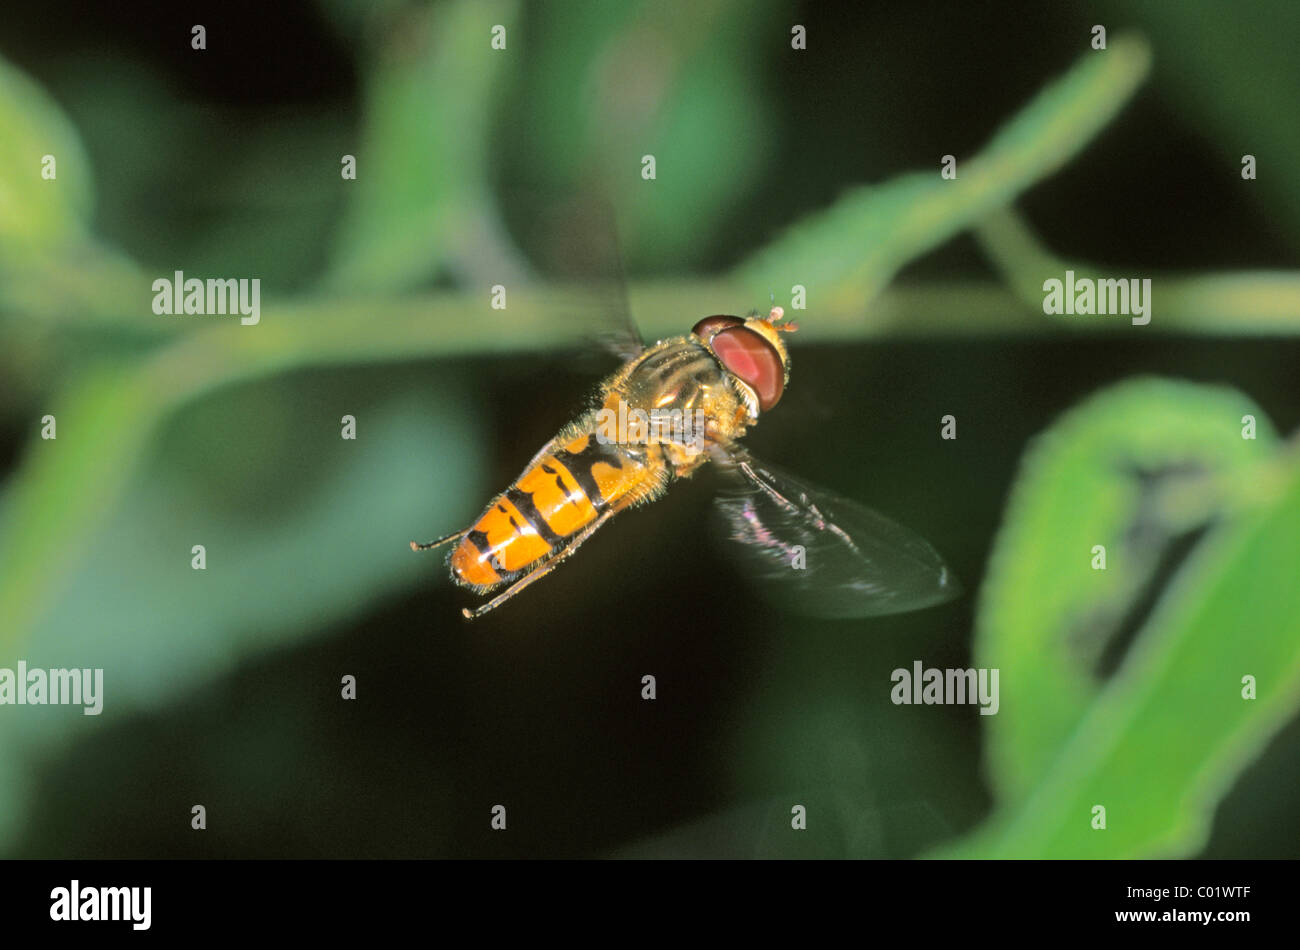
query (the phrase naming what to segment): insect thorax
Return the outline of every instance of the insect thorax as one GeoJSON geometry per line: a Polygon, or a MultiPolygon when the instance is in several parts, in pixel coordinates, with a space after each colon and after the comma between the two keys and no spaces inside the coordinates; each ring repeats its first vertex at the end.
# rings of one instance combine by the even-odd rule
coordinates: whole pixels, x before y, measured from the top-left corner
{"type": "Polygon", "coordinates": [[[688,337],[667,340],[649,349],[627,369],[626,374],[613,388],[630,406],[645,409],[673,409],[684,410],[703,409],[711,415],[716,415],[718,410],[733,410],[737,402],[737,394],[728,382],[726,372],[704,346],[688,337]]]}
{"type": "Polygon", "coordinates": [[[692,337],[680,337],[664,341],[648,349],[609,382],[605,393],[604,408],[629,413],[636,410],[648,416],[683,423],[686,439],[680,437],[680,430],[664,429],[649,439],[670,446],[674,444],[682,450],[671,453],[675,461],[684,461],[703,451],[705,441],[737,438],[743,433],[751,415],[745,401],[725,370],[707,349],[692,337]]]}

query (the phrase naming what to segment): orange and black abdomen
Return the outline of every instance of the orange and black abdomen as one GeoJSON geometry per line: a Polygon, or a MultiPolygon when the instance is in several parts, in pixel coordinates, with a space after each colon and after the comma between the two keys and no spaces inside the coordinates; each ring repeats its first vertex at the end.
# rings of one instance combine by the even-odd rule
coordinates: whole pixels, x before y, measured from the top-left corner
{"type": "Polygon", "coordinates": [[[645,496],[662,476],[662,465],[654,465],[651,456],[659,455],[658,446],[639,446],[634,450],[624,445],[600,442],[593,433],[579,436],[543,455],[514,485],[496,499],[455,548],[449,561],[454,582],[482,590],[519,578],[539,562],[566,547],[576,535],[608,509],[618,510],[645,496]]]}

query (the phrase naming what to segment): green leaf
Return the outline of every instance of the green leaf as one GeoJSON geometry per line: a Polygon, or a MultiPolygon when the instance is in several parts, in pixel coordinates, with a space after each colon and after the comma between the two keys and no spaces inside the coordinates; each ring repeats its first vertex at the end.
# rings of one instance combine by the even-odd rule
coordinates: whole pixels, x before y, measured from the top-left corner
{"type": "MultiPolygon", "coordinates": [[[[444,584],[445,568],[437,555],[413,555],[407,544],[460,523],[478,500],[482,461],[477,412],[467,387],[449,384],[413,397],[419,372],[407,371],[405,380],[354,372],[258,382],[191,403],[151,434],[130,396],[148,391],[116,387],[108,377],[87,391],[82,413],[60,416],[58,439],[40,444],[47,458],[33,469],[58,480],[42,505],[28,505],[0,525],[0,538],[13,539],[18,557],[7,562],[0,655],[35,667],[103,668],[106,721],[162,707],[263,652],[288,646],[418,583],[444,584]],[[357,417],[357,439],[339,437],[343,413],[357,417]],[[192,569],[192,547],[205,547],[206,570],[192,569]],[[125,464],[152,434],[144,465],[125,464]],[[56,523],[61,537],[43,532],[56,523]]],[[[33,770],[101,721],[74,707],[48,707],[0,720],[0,848],[20,829],[33,770]]],[[[414,636],[437,635],[435,628],[411,631],[414,636]]]]}
{"type": "Polygon", "coordinates": [[[143,296],[148,284],[141,285],[136,267],[89,238],[89,224],[94,200],[91,169],[81,139],[58,104],[42,88],[9,63],[0,58],[0,329],[7,330],[7,344],[0,352],[0,374],[18,390],[37,388],[37,378],[50,370],[35,361],[48,342],[43,335],[47,325],[70,319],[89,324],[117,321],[116,302],[136,290],[143,296]],[[46,156],[53,158],[54,179],[43,178],[46,156]]]}
{"type": "Polygon", "coordinates": [[[1300,22],[1293,0],[1263,0],[1248,4],[1226,4],[1213,0],[1176,4],[1156,2],[1135,4],[1126,0],[1104,0],[1097,14],[1099,23],[1117,18],[1159,39],[1152,87],[1181,123],[1183,131],[1216,150],[1221,158],[1217,173],[1240,188],[1241,202],[1253,206],[1276,234],[1287,239],[1292,251],[1300,251],[1300,178],[1291,172],[1294,156],[1300,153],[1300,124],[1278,112],[1277,104],[1300,101],[1300,70],[1296,70],[1295,51],[1300,42],[1300,22]],[[1241,180],[1241,161],[1244,154],[1254,154],[1258,163],[1258,180],[1241,180]]]}
{"type": "Polygon", "coordinates": [[[1022,465],[978,605],[974,663],[1000,671],[1000,711],[986,720],[988,773],[999,803],[987,825],[943,856],[1050,857],[1132,857],[1192,854],[1205,840],[1213,807],[1237,774],[1300,702],[1300,590],[1294,582],[1293,546],[1300,535],[1300,466],[1294,452],[1279,459],[1272,430],[1257,407],[1233,390],[1156,380],[1137,380],[1106,390],[1070,413],[1036,442],[1022,465]],[[1167,543],[1208,522],[1214,525],[1192,549],[1109,679],[1100,668],[1109,640],[1156,571],[1167,543]],[[1258,678],[1258,699],[1243,699],[1243,676],[1258,678]],[[1091,828],[1093,806],[1106,807],[1107,829],[1091,828]],[[1242,438],[1244,416],[1254,416],[1258,438],[1242,438]],[[1106,546],[1105,570],[1094,569],[1094,545],[1106,546]]]}
{"type": "Polygon", "coordinates": [[[78,135],[56,102],[39,86],[7,62],[0,60],[0,257],[16,252],[66,244],[82,237],[93,202],[91,176],[85,152],[78,135]],[[54,157],[56,177],[48,180],[42,177],[43,160],[46,155],[54,157]]]}
{"type": "Polygon", "coordinates": [[[789,232],[740,265],[737,275],[758,299],[765,299],[770,289],[802,285],[808,289],[811,307],[861,307],[881,290],[907,261],[945,242],[1057,170],[1081,150],[1114,117],[1146,76],[1150,57],[1146,43],[1135,36],[1114,38],[1105,54],[1087,53],[1067,75],[1047,87],[1000,131],[980,154],[967,160],[958,155],[956,180],[941,179],[938,166],[932,171],[907,174],[878,186],[862,187],[844,196],[831,209],[805,218],[789,232]]]}
{"type": "Polygon", "coordinates": [[[370,69],[366,97],[366,130],[356,150],[357,179],[339,181],[354,197],[341,229],[327,283],[333,290],[406,290],[446,270],[475,273],[495,266],[493,283],[509,279],[519,267],[496,219],[487,182],[491,96],[497,77],[515,52],[508,43],[518,20],[516,2],[458,0],[426,9],[407,8],[386,25],[393,37],[370,69]],[[507,26],[507,50],[491,49],[491,29],[497,24],[507,26]]]}
{"type": "MultiPolygon", "coordinates": [[[[5,486],[0,506],[0,614],[7,621],[0,629],[0,651],[26,640],[79,555],[68,540],[97,531],[114,510],[155,435],[177,410],[219,388],[295,369],[365,364],[442,353],[461,353],[472,332],[460,306],[390,305],[383,323],[367,322],[368,310],[352,304],[331,304],[305,310],[267,306],[255,328],[220,322],[197,330],[141,360],[111,365],[95,364],[79,373],[49,406],[57,421],[59,438],[47,441],[33,436],[21,465],[5,486]]],[[[503,336],[507,328],[524,337],[547,338],[547,328],[527,319],[526,306],[490,322],[503,336]]]]}
{"type": "MultiPolygon", "coordinates": [[[[1293,335],[1300,332],[1300,273],[1289,271],[1239,271],[1182,275],[1152,274],[1150,330],[1240,335],[1244,334],[1293,335]]],[[[1117,271],[1093,263],[1059,257],[1046,248],[1023,219],[1010,207],[991,213],[975,227],[975,237],[1025,306],[1037,314],[1043,305],[1045,280],[1063,280],[1068,269],[1080,279],[1104,279],[1117,271]]],[[[1055,313],[1049,320],[1076,329],[1097,328],[1096,319],[1055,313]]]]}
{"type": "MultiPolygon", "coordinates": [[[[502,180],[530,182],[529,187],[598,194],[616,208],[620,246],[630,272],[690,268],[716,235],[716,223],[734,210],[775,150],[769,101],[753,92],[764,83],[765,58],[755,53],[781,36],[772,32],[774,21],[787,29],[772,3],[725,1],[706,4],[606,3],[601,0],[574,0],[529,19],[528,54],[517,59],[500,121],[515,146],[500,154],[502,180]],[[643,157],[655,157],[656,178],[642,179],[643,157]]],[[[521,235],[536,261],[545,262],[547,237],[521,235]]]]}

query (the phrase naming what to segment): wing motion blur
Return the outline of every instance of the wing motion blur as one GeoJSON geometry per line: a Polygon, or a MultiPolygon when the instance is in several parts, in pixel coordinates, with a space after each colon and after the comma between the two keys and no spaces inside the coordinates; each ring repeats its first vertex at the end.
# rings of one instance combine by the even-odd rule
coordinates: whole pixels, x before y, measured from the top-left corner
{"type": "Polygon", "coordinates": [[[715,511],[722,532],[743,569],[763,594],[803,614],[827,618],[865,617],[913,611],[944,602],[960,594],[960,584],[934,548],[919,535],[870,508],[815,487],[754,458],[742,449],[732,448],[719,460],[726,486],[715,497],[715,511]]]}
{"type": "Polygon", "coordinates": [[[612,203],[595,184],[589,183],[572,191],[544,191],[515,187],[510,189],[503,205],[540,277],[545,279],[557,307],[553,316],[566,335],[572,335],[584,357],[593,357],[590,372],[603,375],[610,353],[622,363],[642,353],[645,343],[631,315],[616,217],[612,203]]]}

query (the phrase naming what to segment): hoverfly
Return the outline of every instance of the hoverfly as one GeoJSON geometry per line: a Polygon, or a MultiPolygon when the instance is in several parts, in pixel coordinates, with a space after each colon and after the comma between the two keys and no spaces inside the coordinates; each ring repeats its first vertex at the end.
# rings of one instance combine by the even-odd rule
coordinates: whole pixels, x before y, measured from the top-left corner
{"type": "Polygon", "coordinates": [[[767,316],[712,315],[699,320],[689,333],[646,347],[637,339],[623,350],[627,362],[599,385],[596,407],[569,425],[536,454],[513,485],[494,499],[473,526],[422,545],[411,541],[412,550],[426,550],[455,541],[449,560],[452,581],[481,595],[505,589],[463,616],[473,619],[493,610],[557,567],[618,512],[658,499],[674,480],[690,476],[710,460],[723,470],[728,486],[715,497],[715,510],[725,536],[765,593],[781,592],[787,604],[816,617],[855,617],[912,611],[948,600],[960,592],[959,585],[934,548],[912,531],[863,506],[807,484],[751,456],[738,440],[780,401],[789,378],[790,360],[783,336],[798,329],[775,305],[767,316]],[[611,419],[656,419],[673,425],[608,426],[611,419]]]}

